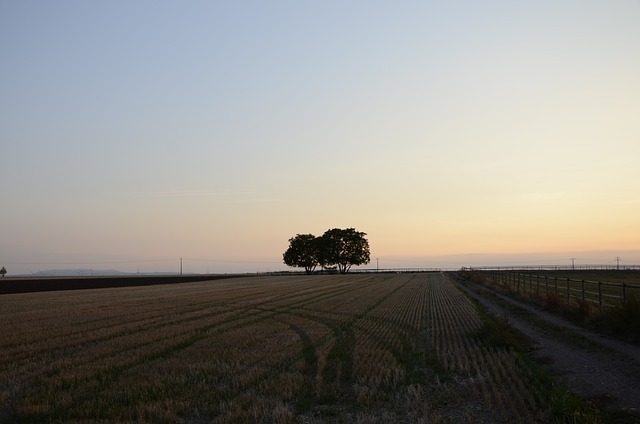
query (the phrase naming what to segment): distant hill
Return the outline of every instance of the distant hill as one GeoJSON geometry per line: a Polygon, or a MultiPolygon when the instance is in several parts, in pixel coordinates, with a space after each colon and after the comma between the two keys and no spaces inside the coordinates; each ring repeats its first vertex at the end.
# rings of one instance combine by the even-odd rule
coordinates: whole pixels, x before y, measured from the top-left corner
{"type": "Polygon", "coordinates": [[[60,277],[131,277],[140,275],[155,276],[178,275],[178,273],[169,271],[165,272],[132,272],[120,271],[116,269],[100,269],[78,268],[69,268],[65,269],[47,269],[32,273],[33,274],[7,274],[7,277],[30,278],[53,277],[57,278],[60,277]]]}
{"type": "Polygon", "coordinates": [[[147,272],[143,273],[127,272],[116,270],[78,269],[53,269],[49,270],[43,270],[26,276],[39,277],[89,277],[112,276],[122,276],[145,275],[171,275],[176,274],[171,272],[147,272]]]}
{"type": "Polygon", "coordinates": [[[62,277],[71,276],[76,277],[81,276],[85,277],[98,276],[113,276],[130,275],[132,274],[116,270],[106,270],[84,269],[51,269],[49,270],[42,270],[29,275],[31,276],[38,277],[62,277]]]}

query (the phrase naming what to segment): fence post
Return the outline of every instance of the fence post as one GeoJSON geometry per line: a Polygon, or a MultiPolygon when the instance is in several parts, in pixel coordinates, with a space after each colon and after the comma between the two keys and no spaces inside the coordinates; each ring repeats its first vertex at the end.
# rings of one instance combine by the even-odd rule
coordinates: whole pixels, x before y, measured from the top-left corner
{"type": "Polygon", "coordinates": [[[558,279],[556,275],[554,278],[554,295],[558,296],[558,279]]]}
{"type": "Polygon", "coordinates": [[[570,297],[570,280],[567,276],[566,281],[566,293],[567,301],[569,301],[570,297]]]}
{"type": "Polygon", "coordinates": [[[530,274],[529,277],[529,292],[531,296],[533,293],[532,282],[533,278],[533,274],[530,274]]]}
{"type": "Polygon", "coordinates": [[[602,309],[602,284],[599,280],[598,282],[598,298],[599,308],[602,309]]]}
{"type": "Polygon", "coordinates": [[[622,286],[622,299],[623,303],[626,303],[627,299],[626,298],[626,285],[623,281],[622,286]]]}
{"type": "Polygon", "coordinates": [[[581,282],[581,299],[583,303],[585,300],[585,281],[584,278],[581,282]]]}
{"type": "Polygon", "coordinates": [[[537,273],[536,277],[537,293],[538,298],[540,295],[540,275],[538,274],[537,273]]]}
{"type": "Polygon", "coordinates": [[[545,294],[548,294],[548,278],[545,274],[545,294]]]}

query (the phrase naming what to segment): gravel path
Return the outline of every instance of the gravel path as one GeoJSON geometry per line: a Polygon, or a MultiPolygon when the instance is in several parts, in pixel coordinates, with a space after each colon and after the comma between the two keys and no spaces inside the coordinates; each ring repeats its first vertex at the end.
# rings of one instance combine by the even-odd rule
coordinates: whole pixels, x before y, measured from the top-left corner
{"type": "Polygon", "coordinates": [[[604,403],[618,409],[640,411],[640,347],[607,337],[578,326],[556,315],[503,295],[496,291],[473,283],[464,284],[451,278],[455,285],[463,290],[476,300],[490,313],[502,319],[505,315],[505,303],[507,306],[509,324],[527,336],[533,341],[535,348],[533,355],[547,371],[553,375],[573,393],[584,398],[597,398],[607,401],[604,403]],[[535,325],[537,320],[557,326],[578,336],[583,342],[583,348],[567,342],[567,334],[559,337],[542,325],[535,325]],[[529,314],[535,316],[535,321],[525,316],[529,314]],[[502,306],[498,301],[491,299],[497,296],[501,300],[502,306]]]}

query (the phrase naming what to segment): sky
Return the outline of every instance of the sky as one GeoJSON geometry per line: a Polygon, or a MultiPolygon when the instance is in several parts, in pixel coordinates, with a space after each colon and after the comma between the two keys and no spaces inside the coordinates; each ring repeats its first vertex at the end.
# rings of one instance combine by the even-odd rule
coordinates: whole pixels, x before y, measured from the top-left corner
{"type": "Polygon", "coordinates": [[[287,269],[281,259],[291,237],[305,233],[319,235],[331,228],[354,228],[367,234],[373,265],[392,267],[458,266],[459,261],[550,263],[588,262],[640,264],[640,0],[408,1],[121,1],[98,2],[0,0],[0,264],[12,274],[59,268],[116,269],[127,271],[177,271],[181,257],[185,272],[255,272],[287,269]]]}

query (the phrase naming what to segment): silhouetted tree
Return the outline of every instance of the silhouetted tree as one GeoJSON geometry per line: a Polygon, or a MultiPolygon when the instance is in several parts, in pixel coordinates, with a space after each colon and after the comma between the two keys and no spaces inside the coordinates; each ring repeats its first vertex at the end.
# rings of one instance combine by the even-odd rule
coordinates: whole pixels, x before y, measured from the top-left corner
{"type": "Polygon", "coordinates": [[[299,234],[289,240],[289,246],[282,256],[285,264],[292,267],[304,267],[306,274],[311,274],[315,269],[318,264],[318,240],[313,234],[299,234]]]}
{"type": "Polygon", "coordinates": [[[3,266],[0,270],[0,274],[1,274],[3,278],[7,272],[6,268],[3,266]]]}
{"type": "Polygon", "coordinates": [[[341,229],[335,228],[325,232],[319,239],[318,256],[318,262],[324,267],[337,265],[338,271],[342,274],[347,273],[353,265],[360,265],[370,263],[370,253],[368,241],[365,237],[366,233],[357,231],[353,228],[341,229]]]}

